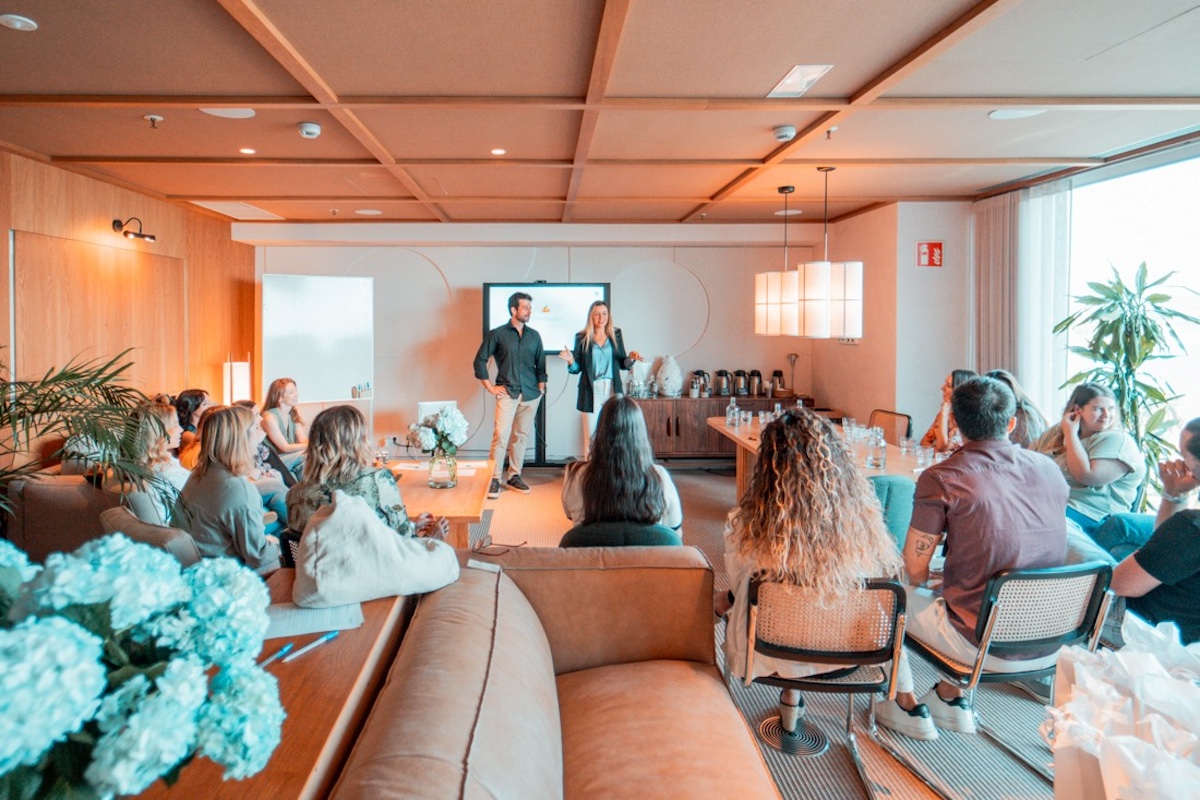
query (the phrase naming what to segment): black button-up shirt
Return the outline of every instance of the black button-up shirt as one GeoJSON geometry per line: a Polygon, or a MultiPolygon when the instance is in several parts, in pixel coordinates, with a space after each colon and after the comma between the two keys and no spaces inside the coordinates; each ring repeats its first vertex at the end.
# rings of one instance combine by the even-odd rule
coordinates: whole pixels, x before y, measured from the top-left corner
{"type": "Polygon", "coordinates": [[[494,383],[506,389],[511,397],[532,400],[541,397],[540,385],[547,381],[545,354],[540,334],[526,324],[520,334],[510,321],[504,325],[491,330],[486,334],[474,360],[475,378],[482,380],[488,379],[487,360],[494,357],[497,373],[494,383]]]}

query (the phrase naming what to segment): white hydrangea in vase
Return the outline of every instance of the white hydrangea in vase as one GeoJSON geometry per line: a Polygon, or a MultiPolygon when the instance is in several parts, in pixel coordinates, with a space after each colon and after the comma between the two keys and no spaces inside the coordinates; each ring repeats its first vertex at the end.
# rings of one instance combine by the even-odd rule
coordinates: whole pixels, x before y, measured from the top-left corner
{"type": "Polygon", "coordinates": [[[457,485],[457,448],[467,440],[469,432],[469,424],[457,407],[446,407],[438,412],[410,425],[407,440],[409,445],[419,447],[422,452],[430,453],[430,468],[429,485],[433,488],[451,488],[457,485]]]}

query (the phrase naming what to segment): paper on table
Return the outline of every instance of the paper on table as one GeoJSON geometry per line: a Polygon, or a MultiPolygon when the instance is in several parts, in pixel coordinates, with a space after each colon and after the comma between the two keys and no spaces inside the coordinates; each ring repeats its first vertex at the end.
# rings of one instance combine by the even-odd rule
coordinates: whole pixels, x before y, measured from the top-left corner
{"type": "Polygon", "coordinates": [[[309,633],[356,628],[364,624],[361,604],[357,603],[320,609],[303,608],[293,603],[270,604],[267,610],[270,621],[265,639],[304,635],[309,633]]]}

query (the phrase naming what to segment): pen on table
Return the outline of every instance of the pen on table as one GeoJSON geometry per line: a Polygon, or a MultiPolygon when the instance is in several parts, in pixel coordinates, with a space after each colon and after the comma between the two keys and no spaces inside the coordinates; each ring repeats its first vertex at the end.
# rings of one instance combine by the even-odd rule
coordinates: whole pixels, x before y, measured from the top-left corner
{"type": "Polygon", "coordinates": [[[294,644],[290,642],[283,646],[273,654],[261,661],[258,665],[260,667],[264,667],[276,660],[288,654],[291,650],[294,644]]]}
{"type": "Polygon", "coordinates": [[[281,663],[286,663],[291,661],[325,643],[332,640],[337,636],[339,632],[335,630],[324,635],[318,639],[283,658],[281,663]]]}

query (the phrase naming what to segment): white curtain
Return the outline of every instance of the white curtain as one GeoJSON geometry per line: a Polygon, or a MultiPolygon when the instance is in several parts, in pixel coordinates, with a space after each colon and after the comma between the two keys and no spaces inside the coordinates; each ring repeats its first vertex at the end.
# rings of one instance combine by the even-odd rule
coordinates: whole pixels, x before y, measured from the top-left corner
{"type": "Polygon", "coordinates": [[[1054,325],[1067,316],[1070,303],[1069,280],[1071,227],[1071,185],[1069,179],[1030,188],[1021,192],[1019,222],[1019,247],[1016,289],[1016,351],[1012,369],[1032,399],[1052,423],[1060,417],[1067,391],[1058,389],[1067,378],[1066,334],[1052,335],[1054,325]]]}
{"type": "Polygon", "coordinates": [[[976,202],[972,208],[975,261],[974,297],[975,341],[975,369],[981,373],[998,367],[1015,371],[1018,334],[1017,291],[1019,206],[1020,200],[1018,193],[1014,192],[976,202]]]}

